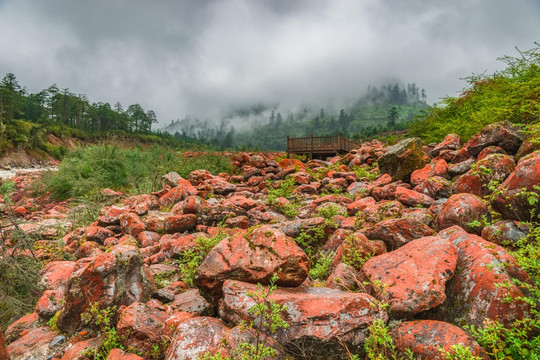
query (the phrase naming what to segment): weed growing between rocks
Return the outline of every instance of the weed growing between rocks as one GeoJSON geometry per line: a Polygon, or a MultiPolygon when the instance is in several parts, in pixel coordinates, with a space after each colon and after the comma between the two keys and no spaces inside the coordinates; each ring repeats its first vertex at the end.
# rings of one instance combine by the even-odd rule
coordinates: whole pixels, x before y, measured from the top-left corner
{"type": "Polygon", "coordinates": [[[147,150],[136,148],[124,149],[114,146],[100,145],[91,147],[80,147],[69,153],[61,162],[56,172],[50,172],[44,176],[45,190],[49,192],[54,199],[64,199],[75,197],[87,196],[106,188],[137,194],[149,193],[159,189],[162,174],[174,171],[187,178],[191,171],[199,169],[205,169],[215,174],[222,172],[232,172],[232,166],[229,159],[220,155],[203,155],[195,157],[187,157],[180,153],[164,147],[155,146],[147,150]]]}
{"type": "Polygon", "coordinates": [[[99,304],[96,302],[90,304],[89,308],[81,314],[81,318],[84,324],[92,326],[97,328],[101,337],[102,341],[101,345],[94,349],[89,349],[85,351],[84,356],[86,356],[93,360],[103,360],[107,358],[112,349],[120,349],[125,350],[122,344],[114,326],[114,318],[116,307],[113,306],[100,309],[99,304]]]}
{"type": "Polygon", "coordinates": [[[6,217],[0,221],[0,328],[4,328],[15,319],[33,310],[35,302],[39,298],[40,290],[38,283],[40,276],[41,265],[34,253],[34,242],[38,239],[34,236],[26,235],[19,227],[19,221],[13,212],[10,194],[15,190],[14,182],[6,181],[0,187],[0,195],[3,196],[6,207],[6,217]]]}

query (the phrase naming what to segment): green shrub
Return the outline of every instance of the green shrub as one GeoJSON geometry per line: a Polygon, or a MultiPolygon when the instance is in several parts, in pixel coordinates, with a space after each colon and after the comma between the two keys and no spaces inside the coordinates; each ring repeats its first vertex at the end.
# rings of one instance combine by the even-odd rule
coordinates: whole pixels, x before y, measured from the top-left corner
{"type": "Polygon", "coordinates": [[[426,142],[440,142],[448,133],[458,133],[465,141],[489,124],[506,120],[516,123],[525,124],[538,123],[540,114],[540,56],[540,45],[536,43],[537,47],[525,52],[520,52],[521,56],[516,58],[507,56],[500,59],[507,65],[506,69],[490,75],[480,74],[466,78],[467,86],[459,97],[447,97],[437,106],[432,108],[422,116],[410,125],[410,133],[414,136],[422,137],[426,142]]]}

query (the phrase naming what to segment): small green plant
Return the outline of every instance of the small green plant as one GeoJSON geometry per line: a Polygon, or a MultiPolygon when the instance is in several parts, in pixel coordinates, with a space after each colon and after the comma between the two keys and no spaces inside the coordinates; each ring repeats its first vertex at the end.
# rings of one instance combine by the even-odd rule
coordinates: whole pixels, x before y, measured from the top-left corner
{"type": "Polygon", "coordinates": [[[98,302],[92,302],[89,306],[81,315],[81,319],[84,324],[96,327],[102,337],[102,343],[98,348],[85,350],[85,355],[90,357],[94,360],[105,360],[111,350],[117,348],[125,350],[124,346],[122,344],[114,326],[114,316],[116,308],[115,306],[111,306],[101,309],[98,302]]]}
{"type": "Polygon", "coordinates": [[[455,344],[451,346],[451,350],[445,350],[442,348],[438,349],[441,355],[445,357],[446,360],[482,360],[484,357],[473,355],[471,349],[467,347],[462,344],[455,344]]]}
{"type": "Polygon", "coordinates": [[[334,256],[334,252],[332,252],[327,255],[323,253],[318,253],[317,260],[311,268],[309,272],[310,278],[314,280],[319,280],[323,281],[327,279],[330,274],[330,269],[334,256]]]}
{"type": "Polygon", "coordinates": [[[364,349],[369,360],[386,360],[390,359],[397,360],[399,357],[388,327],[384,321],[380,319],[375,319],[368,328],[369,334],[364,345],[364,349]]]}
{"type": "Polygon", "coordinates": [[[375,255],[374,251],[367,254],[364,253],[361,248],[357,247],[354,240],[354,234],[350,234],[344,241],[345,245],[343,252],[342,261],[344,263],[351,266],[357,270],[361,270],[362,266],[370,259],[375,255]]]}
{"type": "Polygon", "coordinates": [[[181,258],[176,261],[180,266],[181,280],[190,286],[193,286],[193,282],[196,271],[208,253],[222,240],[227,237],[227,233],[223,231],[219,231],[214,237],[207,238],[203,236],[197,237],[195,241],[196,245],[196,249],[192,250],[187,250],[183,252],[181,258]]]}
{"type": "Polygon", "coordinates": [[[336,204],[332,203],[327,203],[325,204],[320,206],[317,210],[317,216],[323,217],[324,218],[329,221],[333,219],[334,216],[338,215],[342,215],[342,216],[346,215],[346,211],[340,206],[336,204]]]}

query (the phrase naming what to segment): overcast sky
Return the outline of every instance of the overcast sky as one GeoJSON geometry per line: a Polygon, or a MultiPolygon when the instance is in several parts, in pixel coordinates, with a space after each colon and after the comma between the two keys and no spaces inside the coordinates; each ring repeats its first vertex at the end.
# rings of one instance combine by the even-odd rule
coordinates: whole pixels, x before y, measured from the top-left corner
{"type": "Polygon", "coordinates": [[[415,82],[426,90],[431,104],[446,95],[457,95],[465,83],[460,79],[473,73],[492,72],[503,67],[495,58],[505,55],[517,55],[515,45],[524,50],[532,48],[535,41],[540,41],[540,0],[265,0],[178,0],[143,1],[139,0],[0,0],[0,77],[11,71],[29,91],[36,92],[53,84],[87,95],[92,101],[121,102],[125,107],[136,102],[155,111],[161,126],[186,115],[212,117],[235,106],[263,101],[280,104],[280,109],[294,108],[304,103],[321,103],[329,99],[349,98],[363,94],[369,84],[376,85],[391,79],[399,79],[404,83],[415,82]]]}

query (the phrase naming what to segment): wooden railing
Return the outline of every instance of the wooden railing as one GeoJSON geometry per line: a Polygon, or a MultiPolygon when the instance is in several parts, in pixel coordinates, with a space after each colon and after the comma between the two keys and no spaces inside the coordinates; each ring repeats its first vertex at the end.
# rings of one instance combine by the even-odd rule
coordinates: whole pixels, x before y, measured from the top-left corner
{"type": "Polygon", "coordinates": [[[287,137],[287,152],[292,153],[299,153],[304,152],[308,153],[325,151],[332,152],[347,152],[359,146],[358,144],[346,138],[337,135],[335,136],[315,137],[315,136],[299,138],[291,138],[287,137]]]}

